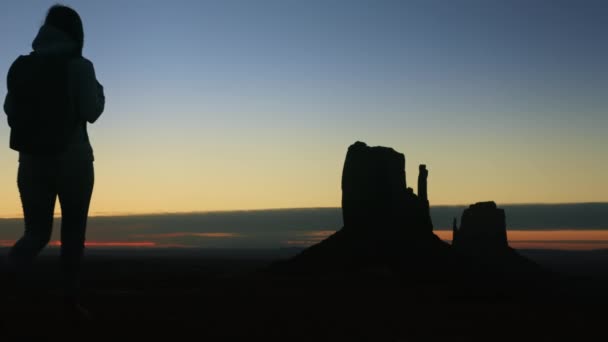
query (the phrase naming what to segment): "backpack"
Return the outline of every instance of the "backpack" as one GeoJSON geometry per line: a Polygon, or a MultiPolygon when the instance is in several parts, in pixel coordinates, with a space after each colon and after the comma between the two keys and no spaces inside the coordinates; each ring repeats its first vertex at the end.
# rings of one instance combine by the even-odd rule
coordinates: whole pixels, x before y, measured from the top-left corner
{"type": "Polygon", "coordinates": [[[11,128],[10,137],[10,148],[17,151],[34,155],[53,155],[64,151],[77,129],[79,122],[74,104],[69,93],[68,80],[68,64],[72,58],[55,56],[44,56],[33,52],[28,55],[19,56],[10,68],[7,79],[7,87],[14,104],[12,112],[8,116],[8,123],[11,128]]]}

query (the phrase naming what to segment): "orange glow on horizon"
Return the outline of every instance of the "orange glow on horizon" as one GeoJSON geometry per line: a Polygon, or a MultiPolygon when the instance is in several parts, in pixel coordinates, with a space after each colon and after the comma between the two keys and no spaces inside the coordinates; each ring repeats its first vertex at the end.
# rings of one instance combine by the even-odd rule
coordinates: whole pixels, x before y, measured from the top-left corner
{"type": "Polygon", "coordinates": [[[323,239],[328,237],[334,233],[336,232],[333,230],[323,230],[321,231],[315,231],[307,232],[303,235],[313,238],[323,238],[323,239]]]}
{"type": "Polygon", "coordinates": [[[336,232],[332,230],[323,230],[321,231],[316,231],[304,232],[300,235],[301,239],[296,239],[284,241],[283,243],[289,246],[293,246],[306,247],[320,242],[336,232]]]}
{"type": "MultiPolygon", "coordinates": [[[[608,230],[583,230],[579,231],[571,230],[531,231],[512,230],[507,232],[509,244],[512,248],[519,249],[581,250],[608,249],[608,230]]],[[[100,248],[205,248],[194,243],[190,244],[181,241],[176,243],[164,239],[191,237],[198,237],[216,239],[247,238],[248,236],[236,233],[209,232],[205,233],[193,233],[178,232],[174,233],[152,234],[143,234],[131,235],[130,238],[139,238],[139,240],[131,241],[124,241],[116,240],[104,241],[94,240],[85,242],[85,247],[100,248]]],[[[322,231],[304,231],[296,234],[291,238],[283,241],[279,244],[290,246],[306,247],[320,242],[335,232],[327,229],[322,231]]],[[[452,232],[445,230],[439,230],[434,232],[438,237],[447,242],[451,242],[452,232]]],[[[0,240],[0,247],[12,247],[16,240],[0,240]]],[[[48,243],[52,247],[60,247],[62,242],[55,240],[48,243]]]]}
{"type": "Polygon", "coordinates": [[[208,232],[204,233],[195,233],[177,232],[175,233],[171,233],[149,234],[138,234],[131,235],[129,236],[137,238],[160,239],[167,238],[190,237],[218,238],[231,238],[240,237],[244,235],[237,233],[208,232]]]}
{"type": "MultiPolygon", "coordinates": [[[[608,249],[608,230],[558,230],[538,231],[508,230],[507,235],[510,247],[517,249],[547,249],[570,250],[583,250],[608,249]]],[[[442,230],[433,232],[444,241],[452,242],[452,231],[442,230]]]]}
{"type": "MultiPolygon", "coordinates": [[[[149,241],[137,241],[133,242],[127,241],[88,241],[84,243],[86,247],[149,247],[166,247],[163,245],[159,245],[158,243],[149,241]]],[[[15,244],[16,240],[0,240],[0,247],[11,247],[15,244]]],[[[62,242],[58,241],[51,241],[47,246],[56,247],[60,247],[62,242]]]]}

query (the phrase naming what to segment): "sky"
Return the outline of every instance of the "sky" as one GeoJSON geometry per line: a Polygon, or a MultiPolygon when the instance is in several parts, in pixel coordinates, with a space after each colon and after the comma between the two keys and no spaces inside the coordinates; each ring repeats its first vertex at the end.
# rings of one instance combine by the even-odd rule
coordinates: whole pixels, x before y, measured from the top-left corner
{"type": "MultiPolygon", "coordinates": [[[[316,1],[274,0],[246,1],[107,1],[63,1],[79,11],[85,26],[85,56],[94,62],[99,81],[104,85],[107,100],[104,115],[88,129],[95,153],[95,187],[91,208],[92,215],[129,214],[304,207],[339,207],[341,170],[347,147],[359,139],[371,145],[389,146],[405,154],[409,185],[415,183],[417,164],[426,163],[429,170],[429,196],[432,204],[468,204],[492,199],[500,204],[517,203],[608,202],[607,157],[608,61],[608,5],[603,1],[501,1],[495,0],[415,1],[316,1]]],[[[0,4],[0,41],[0,79],[4,80],[10,64],[20,54],[27,54],[51,1],[3,0],[0,4]]],[[[0,142],[6,142],[0,153],[0,217],[18,217],[22,213],[16,183],[17,153],[8,148],[9,125],[0,119],[0,142]]],[[[7,85],[0,81],[0,94],[5,95],[7,85]]]]}

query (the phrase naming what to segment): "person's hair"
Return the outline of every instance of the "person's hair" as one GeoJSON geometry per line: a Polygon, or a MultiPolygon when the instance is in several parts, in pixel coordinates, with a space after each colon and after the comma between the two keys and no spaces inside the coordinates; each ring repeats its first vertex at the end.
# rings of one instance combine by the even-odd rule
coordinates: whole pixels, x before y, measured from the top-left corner
{"type": "Polygon", "coordinates": [[[48,25],[58,29],[65,33],[77,43],[77,53],[82,56],[82,52],[84,43],[84,31],[81,19],[78,13],[72,8],[62,5],[56,4],[49,9],[45,20],[44,25],[48,25]]]}

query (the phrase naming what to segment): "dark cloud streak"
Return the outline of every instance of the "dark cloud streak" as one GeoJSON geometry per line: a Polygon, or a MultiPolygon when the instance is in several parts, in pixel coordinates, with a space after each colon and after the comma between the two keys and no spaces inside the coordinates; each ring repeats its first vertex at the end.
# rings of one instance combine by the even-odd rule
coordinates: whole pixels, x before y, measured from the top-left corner
{"type": "MultiPolygon", "coordinates": [[[[299,241],[316,241],[342,227],[341,208],[309,208],[307,209],[288,209],[172,214],[167,214],[90,217],[87,239],[91,241],[113,241],[136,242],[144,240],[164,244],[176,244],[194,247],[267,248],[286,246],[299,241]]],[[[542,204],[520,205],[500,205],[506,210],[508,229],[513,230],[593,230],[608,229],[608,224],[605,220],[608,209],[608,203],[585,203],[583,204],[542,204]]],[[[453,217],[460,218],[465,206],[436,206],[431,209],[436,230],[450,230],[453,217]]],[[[0,240],[14,240],[20,236],[23,228],[22,219],[0,219],[0,240]]],[[[60,219],[55,221],[54,241],[59,238],[60,219]]]]}

